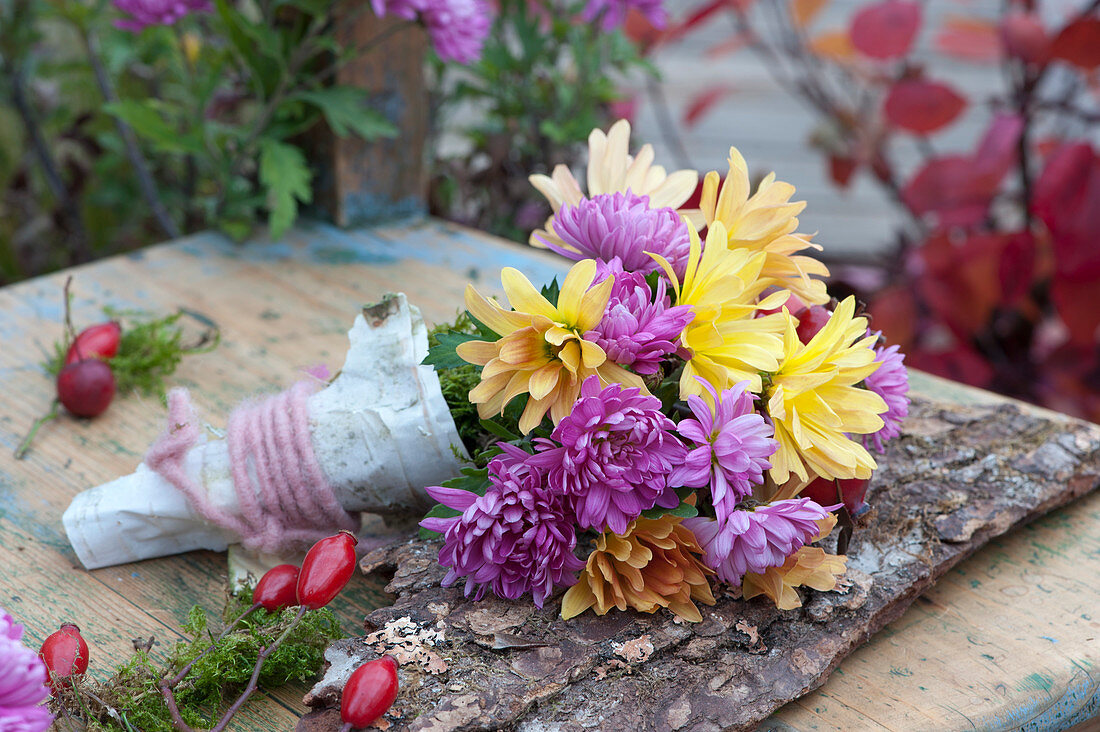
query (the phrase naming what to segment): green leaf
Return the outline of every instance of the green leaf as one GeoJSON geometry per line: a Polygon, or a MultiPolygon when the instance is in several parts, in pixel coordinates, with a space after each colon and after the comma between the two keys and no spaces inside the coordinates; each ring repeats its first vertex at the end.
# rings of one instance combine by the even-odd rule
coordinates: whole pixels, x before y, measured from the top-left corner
{"type": "Polygon", "coordinates": [[[475,335],[460,333],[449,332],[435,334],[439,344],[429,348],[428,354],[421,364],[434,366],[437,370],[444,369],[452,369],[467,365],[466,361],[459,357],[456,352],[457,346],[464,342],[480,339],[475,335]]]}
{"type": "Polygon", "coordinates": [[[502,425],[491,420],[485,419],[481,419],[480,424],[486,431],[503,440],[509,442],[521,440],[521,436],[511,431],[502,425]]]}
{"type": "Polygon", "coordinates": [[[334,86],[326,89],[300,92],[294,97],[318,107],[335,134],[343,138],[352,133],[366,140],[396,136],[398,129],[378,111],[369,107],[369,98],[366,91],[348,86],[334,86]]]}
{"type": "Polygon", "coordinates": [[[552,304],[557,304],[560,294],[560,286],[556,277],[548,284],[541,287],[541,294],[552,304]]]}
{"type": "Polygon", "coordinates": [[[267,193],[267,203],[269,210],[269,226],[273,237],[279,237],[292,225],[297,216],[298,203],[308,203],[312,200],[311,177],[304,155],[298,147],[276,140],[266,138],[260,141],[260,157],[259,178],[267,193]]]}
{"type": "MultiPolygon", "coordinates": [[[[461,515],[461,512],[441,504],[437,504],[425,514],[424,518],[431,518],[435,517],[444,518],[449,518],[461,515]]],[[[439,533],[420,526],[419,531],[419,538],[423,540],[430,540],[439,535],[439,533]]]]}
{"type": "Polygon", "coordinates": [[[694,506],[685,502],[681,502],[679,506],[673,509],[668,509],[661,507],[656,507],[642,512],[642,517],[649,519],[658,519],[665,515],[669,515],[682,518],[692,518],[699,515],[698,509],[694,506]]]}
{"type": "Polygon", "coordinates": [[[184,136],[164,119],[156,109],[156,100],[148,99],[144,101],[126,100],[107,104],[103,106],[104,111],[128,124],[137,135],[150,141],[158,151],[170,153],[185,153],[203,155],[205,152],[201,144],[192,136],[184,136]]]}

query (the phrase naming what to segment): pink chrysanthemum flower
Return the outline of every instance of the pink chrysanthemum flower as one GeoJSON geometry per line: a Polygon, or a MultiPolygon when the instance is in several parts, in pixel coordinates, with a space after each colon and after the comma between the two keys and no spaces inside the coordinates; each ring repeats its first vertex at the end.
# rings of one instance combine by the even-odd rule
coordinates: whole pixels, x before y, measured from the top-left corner
{"type": "Polygon", "coordinates": [[[874,372],[865,378],[864,383],[868,389],[882,397],[888,408],[886,412],[879,415],[884,423],[883,427],[874,433],[863,436],[864,446],[868,448],[873,444],[877,452],[884,452],[884,443],[900,434],[901,424],[908,415],[909,401],[908,397],[909,383],[907,370],[903,363],[904,355],[899,352],[899,346],[894,345],[889,347],[877,346],[875,361],[881,364],[874,372]]]}
{"type": "Polygon", "coordinates": [[[444,505],[462,512],[462,516],[449,518],[425,518],[419,525],[444,535],[444,544],[439,553],[439,563],[450,569],[442,584],[449,587],[461,577],[466,577],[465,595],[481,599],[488,587],[498,597],[515,600],[530,590],[537,607],[541,608],[556,586],[568,586],[576,583],[575,573],[586,565],[573,554],[576,542],[573,518],[562,498],[546,489],[544,472],[532,465],[531,455],[516,447],[500,442],[503,454],[492,459],[488,467],[490,484],[483,496],[464,490],[442,487],[426,488],[430,496],[444,505]]]}
{"type": "Polygon", "coordinates": [[[771,468],[768,458],[776,451],[778,443],[773,439],[773,428],[754,409],[754,397],[748,390],[748,381],[743,381],[719,394],[705,379],[698,379],[711,396],[716,406],[714,412],[700,396],[690,395],[686,401],[695,417],[681,420],[677,427],[680,436],[694,445],[683,463],[675,468],[668,479],[673,486],[698,487],[709,486],[713,505],[719,522],[725,521],[734,511],[736,504],[751,494],[754,486],[763,483],[763,472],[771,468]]]}
{"type": "Polygon", "coordinates": [[[589,0],[582,14],[582,19],[586,22],[591,22],[598,19],[602,30],[606,32],[621,26],[625,21],[628,11],[635,8],[654,26],[659,29],[664,28],[667,23],[667,14],[662,4],[662,0],[589,0]]]}
{"type": "Polygon", "coordinates": [[[839,506],[823,507],[808,498],[796,498],[759,506],[752,510],[736,510],[724,522],[703,518],[684,519],[683,524],[693,532],[706,552],[705,563],[717,572],[720,579],[732,585],[739,585],[747,572],[762,573],[769,567],[781,566],[789,556],[819,534],[821,530],[817,522],[839,506]]]}
{"type": "Polygon", "coordinates": [[[674,509],[679,503],[679,497],[666,481],[674,466],[683,460],[686,450],[673,433],[675,424],[660,411],[661,401],[655,397],[641,394],[639,388],[625,388],[616,382],[601,389],[599,379],[594,376],[586,379],[570,414],[559,423],[552,435],[554,442],[539,439],[539,451],[531,462],[546,470],[548,486],[554,491],[566,497],[581,527],[624,534],[630,522],[645,510],[658,506],[674,509]]]}
{"type": "Polygon", "coordinates": [[[10,615],[0,609],[0,730],[7,732],[42,732],[50,727],[53,718],[44,704],[49,695],[46,667],[34,651],[22,645],[23,626],[15,623],[10,615]]]}
{"type": "Polygon", "coordinates": [[[676,272],[682,274],[690,253],[690,237],[687,225],[673,208],[650,208],[648,196],[638,196],[629,191],[595,195],[592,199],[583,198],[575,205],[563,204],[552,220],[553,233],[564,242],[565,247],[550,238],[538,237],[538,241],[559,254],[573,260],[593,259],[607,264],[617,257],[625,271],[647,273],[658,270],[659,266],[646,252],[659,254],[669,261],[676,272]]]}
{"type": "Polygon", "coordinates": [[[614,283],[603,319],[594,329],[585,333],[584,337],[600,346],[611,360],[640,374],[648,375],[657,373],[664,358],[677,350],[676,341],[694,315],[689,306],[672,307],[670,298],[666,294],[666,281],[658,279],[656,297],[641,272],[624,272],[617,258],[604,267],[607,274],[614,277],[614,283]]]}
{"type": "Polygon", "coordinates": [[[137,33],[150,26],[158,25],[171,26],[191,13],[212,11],[214,5],[208,0],[114,0],[114,7],[130,17],[115,21],[115,26],[121,29],[137,33]]]}
{"type": "Polygon", "coordinates": [[[480,58],[484,42],[490,30],[491,20],[487,4],[482,0],[370,0],[377,16],[393,15],[410,20],[419,19],[426,28],[433,47],[442,60],[467,64],[473,63],[480,58]]]}

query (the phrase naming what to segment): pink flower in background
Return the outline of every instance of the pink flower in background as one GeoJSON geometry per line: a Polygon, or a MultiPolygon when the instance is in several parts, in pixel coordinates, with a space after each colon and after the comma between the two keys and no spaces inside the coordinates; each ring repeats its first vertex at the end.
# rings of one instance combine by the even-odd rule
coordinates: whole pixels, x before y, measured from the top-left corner
{"type": "Polygon", "coordinates": [[[624,271],[647,273],[659,270],[659,265],[645,252],[650,252],[664,256],[678,274],[682,274],[690,253],[690,240],[687,225],[672,208],[650,208],[648,196],[638,196],[629,191],[598,195],[582,200],[575,205],[563,204],[552,220],[553,232],[564,242],[565,247],[551,239],[539,237],[541,243],[561,255],[574,260],[593,259],[608,264],[618,257],[624,271]]]}
{"type": "Polygon", "coordinates": [[[734,507],[752,492],[753,486],[763,483],[763,472],[771,467],[768,458],[776,451],[778,444],[773,438],[773,429],[754,409],[754,396],[747,390],[748,382],[742,382],[718,394],[709,382],[699,379],[717,405],[715,411],[700,397],[692,394],[687,400],[694,417],[681,420],[677,427],[680,436],[694,445],[683,463],[675,468],[668,479],[673,486],[698,487],[709,486],[718,521],[723,523],[734,511],[734,507]]]}
{"type": "Polygon", "coordinates": [[[667,14],[662,5],[662,0],[589,0],[582,14],[582,19],[588,23],[599,19],[601,30],[609,31],[623,25],[628,12],[632,9],[639,11],[652,25],[659,29],[664,28],[667,23],[667,14]]]}
{"type": "Polygon", "coordinates": [[[677,349],[676,341],[694,316],[689,306],[671,307],[671,300],[666,294],[666,283],[664,279],[658,280],[656,297],[640,272],[625,272],[617,258],[605,267],[606,275],[597,278],[600,282],[609,275],[614,277],[614,284],[603,319],[594,329],[585,333],[584,337],[600,346],[611,360],[640,374],[656,374],[662,360],[677,349]]]}
{"type": "Polygon", "coordinates": [[[0,730],[7,732],[42,732],[50,727],[53,719],[47,708],[43,704],[49,695],[49,690],[46,685],[47,669],[34,651],[22,645],[23,627],[15,623],[10,615],[0,609],[0,730]]]}
{"type": "Polygon", "coordinates": [[[420,20],[427,30],[434,49],[441,59],[466,64],[472,63],[480,58],[483,45],[492,24],[487,3],[483,0],[371,0],[374,11],[380,17],[392,15],[410,20],[420,20]]]}
{"type": "Polygon", "coordinates": [[[461,577],[466,577],[465,594],[480,599],[488,587],[500,598],[517,599],[529,590],[540,609],[557,585],[567,586],[576,583],[575,573],[586,565],[573,554],[576,542],[573,518],[561,498],[546,489],[543,471],[532,465],[531,455],[512,445],[500,443],[503,454],[491,459],[488,468],[490,484],[482,497],[465,490],[442,487],[428,487],[426,492],[443,505],[462,512],[462,516],[449,518],[428,517],[420,522],[421,527],[444,534],[444,544],[439,553],[439,563],[450,569],[442,584],[449,587],[461,577]]]}
{"type": "Polygon", "coordinates": [[[603,531],[606,527],[616,534],[624,534],[630,522],[645,510],[658,506],[674,509],[681,500],[667,484],[667,476],[674,466],[683,460],[686,450],[673,433],[675,424],[660,411],[661,401],[655,397],[641,394],[638,388],[625,388],[615,382],[601,389],[598,376],[591,376],[582,384],[580,397],[575,403],[570,414],[561,420],[551,436],[561,447],[548,440],[538,440],[540,452],[532,458],[532,463],[546,470],[548,486],[569,501],[579,526],[603,531]]]}
{"type": "Polygon", "coordinates": [[[147,27],[157,25],[172,25],[189,14],[197,12],[210,12],[213,8],[212,3],[207,0],[114,0],[114,7],[130,17],[115,21],[116,27],[136,33],[140,32],[147,27]]]}
{"type": "Polygon", "coordinates": [[[719,578],[732,585],[740,585],[745,572],[762,573],[769,567],[782,566],[786,558],[820,533],[818,521],[840,506],[823,507],[808,498],[796,498],[759,506],[752,510],[736,510],[724,522],[705,518],[684,519],[683,525],[693,532],[706,553],[705,563],[717,572],[719,578]]]}
{"type": "Polygon", "coordinates": [[[887,412],[881,415],[884,425],[878,432],[863,436],[864,447],[869,447],[872,443],[878,452],[884,452],[884,443],[900,434],[901,424],[908,415],[909,400],[907,396],[909,385],[907,370],[903,363],[904,355],[899,352],[899,346],[895,345],[887,347],[877,347],[875,361],[882,363],[877,370],[866,378],[864,382],[868,389],[881,396],[888,406],[887,412]]]}

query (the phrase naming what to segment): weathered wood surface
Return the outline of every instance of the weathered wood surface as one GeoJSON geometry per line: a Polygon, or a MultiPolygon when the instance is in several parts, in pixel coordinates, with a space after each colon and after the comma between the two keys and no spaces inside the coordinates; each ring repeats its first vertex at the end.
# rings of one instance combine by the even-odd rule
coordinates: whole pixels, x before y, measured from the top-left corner
{"type": "MultiPolygon", "coordinates": [[[[444,571],[433,561],[439,544],[416,541],[364,558],[364,570],[387,566],[396,572],[386,591],[399,595],[394,605],[369,614],[367,627],[383,631],[367,639],[339,642],[338,647],[370,659],[383,650],[409,655],[410,645],[422,645],[422,660],[410,662],[397,708],[405,719],[394,729],[456,731],[515,725],[526,730],[683,730],[752,729],[778,707],[820,685],[843,658],[904,611],[935,580],[990,539],[1091,491],[1100,480],[1100,427],[1023,411],[1011,404],[967,408],[918,397],[903,436],[893,443],[874,479],[871,501],[874,509],[850,549],[849,570],[839,592],[807,593],[803,609],[781,613],[765,600],[746,601],[726,595],[695,625],[676,621],[668,614],[615,613],[601,618],[588,613],[567,623],[558,618],[555,603],[538,612],[533,606],[500,601],[465,602],[460,588],[439,588],[444,571]]],[[[321,690],[312,701],[323,702],[329,695],[321,690]]]]}
{"type": "MultiPolygon", "coordinates": [[[[1056,721],[1097,714],[1097,609],[1100,605],[1100,494],[1094,493],[1023,529],[1011,532],[951,571],[903,616],[842,664],[823,688],[782,709],[765,724],[798,729],[1013,729],[1029,719],[1030,729],[1058,728],[1056,721]]],[[[104,305],[166,313],[183,304],[218,320],[224,339],[217,352],[186,358],[172,383],[191,387],[200,412],[217,425],[243,397],[285,386],[298,378],[298,369],[320,362],[338,369],[346,346],[346,331],[359,307],[387,291],[402,290],[435,322],[454,316],[467,280],[495,292],[500,266],[517,266],[539,281],[561,271],[563,263],[550,256],[435,221],[353,233],[311,224],[276,242],[254,241],[239,247],[215,236],[200,236],[74,269],[77,322],[93,322],[104,305]]],[[[27,624],[30,642],[39,641],[65,619],[79,623],[95,649],[90,673],[100,678],[131,650],[130,638],[154,634],[167,643],[194,602],[216,612],[223,591],[225,556],[203,552],[90,572],[80,569],[61,529],[60,514],[77,491],[131,471],[163,426],[164,412],[159,400],[127,395],[91,423],[65,419],[43,430],[27,460],[15,462],[10,453],[35,416],[48,405],[53,389],[37,362],[59,333],[64,272],[0,289],[0,524],[0,604],[27,624]]],[[[258,699],[239,720],[236,730],[288,730],[301,713],[303,688],[289,688],[258,699]]],[[[358,632],[364,615],[388,601],[378,577],[358,577],[335,606],[347,633],[358,632]]],[[[971,390],[947,390],[935,380],[917,387],[956,402],[970,398],[971,390]]]]}

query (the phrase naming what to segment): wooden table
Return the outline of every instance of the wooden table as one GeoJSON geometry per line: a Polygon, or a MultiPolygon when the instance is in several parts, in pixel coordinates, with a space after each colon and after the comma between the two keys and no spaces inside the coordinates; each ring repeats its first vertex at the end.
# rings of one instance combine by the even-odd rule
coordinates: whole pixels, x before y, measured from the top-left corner
{"type": "MultiPolygon", "coordinates": [[[[79,623],[94,650],[90,673],[102,678],[130,652],[132,638],[155,634],[164,644],[178,637],[178,628],[192,603],[219,610],[226,576],[224,555],[202,552],[89,572],[82,570],[64,535],[59,517],[77,491],[131,471],[163,426],[164,410],[158,399],[127,394],[94,422],[63,419],[43,430],[26,460],[16,462],[10,454],[33,419],[47,407],[54,390],[38,363],[61,331],[62,285],[66,274],[74,274],[74,316],[79,324],[96,322],[104,305],[168,313],[181,305],[208,315],[220,325],[224,339],[217,352],[186,358],[172,382],[192,388],[197,408],[213,423],[220,423],[243,397],[291,384],[300,369],[322,362],[334,370],[342,364],[347,331],[358,308],[389,291],[404,291],[432,322],[453,318],[468,280],[489,291],[499,290],[498,269],[509,264],[523,269],[534,282],[563,271],[559,258],[453,226],[429,220],[395,228],[350,232],[309,224],[276,243],[257,239],[239,247],[215,235],[201,235],[0,289],[0,370],[4,396],[0,424],[0,604],[27,625],[28,643],[36,644],[64,620],[79,623]]],[[[950,573],[903,616],[843,663],[823,688],[783,708],[763,726],[772,729],[1058,729],[1086,721],[1100,712],[1100,492],[995,542],[950,573]]],[[[257,698],[239,718],[238,729],[289,730],[300,713],[302,688],[288,687],[257,698]]],[[[361,576],[334,605],[347,634],[356,633],[366,610],[386,602],[380,580],[361,576]]],[[[956,390],[954,399],[997,398],[969,390],[956,390]]],[[[944,391],[942,384],[929,380],[917,388],[944,391]]]]}

